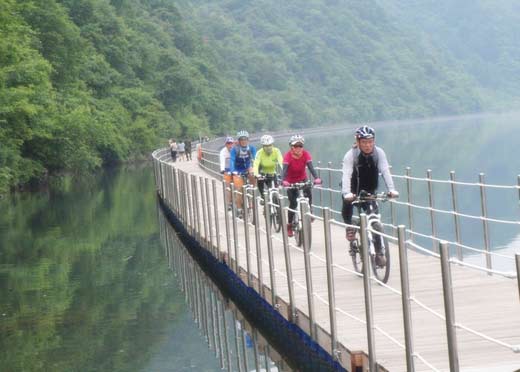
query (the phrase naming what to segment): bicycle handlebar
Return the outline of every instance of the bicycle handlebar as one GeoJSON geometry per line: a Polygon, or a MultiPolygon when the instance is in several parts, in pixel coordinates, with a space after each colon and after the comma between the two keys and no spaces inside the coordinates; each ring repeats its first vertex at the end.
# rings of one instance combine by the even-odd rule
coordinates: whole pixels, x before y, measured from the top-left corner
{"type": "Polygon", "coordinates": [[[290,189],[299,189],[303,188],[307,186],[313,186],[313,182],[309,180],[306,180],[308,181],[292,183],[285,187],[285,188],[290,189]]]}
{"type": "Polygon", "coordinates": [[[352,204],[356,204],[361,203],[367,201],[380,201],[385,202],[391,199],[397,198],[398,197],[393,197],[390,192],[383,192],[374,194],[364,193],[363,195],[362,191],[353,201],[352,204]]]}
{"type": "Polygon", "coordinates": [[[260,174],[256,176],[257,181],[258,180],[271,180],[271,179],[280,181],[280,176],[276,174],[272,175],[268,174],[260,174]]]}

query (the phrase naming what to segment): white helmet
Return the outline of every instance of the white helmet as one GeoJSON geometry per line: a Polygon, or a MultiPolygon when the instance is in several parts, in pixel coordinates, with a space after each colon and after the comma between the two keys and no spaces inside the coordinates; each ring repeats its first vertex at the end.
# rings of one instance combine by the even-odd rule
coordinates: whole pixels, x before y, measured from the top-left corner
{"type": "Polygon", "coordinates": [[[271,145],[274,143],[274,140],[272,136],[270,135],[263,135],[260,140],[262,146],[266,146],[271,145]]]}
{"type": "Polygon", "coordinates": [[[303,145],[305,141],[303,136],[298,134],[291,136],[289,143],[291,146],[296,144],[297,143],[301,143],[303,145]]]}
{"type": "Polygon", "coordinates": [[[239,141],[242,137],[243,138],[249,139],[249,133],[247,131],[243,130],[239,131],[238,131],[236,136],[239,141]]]}

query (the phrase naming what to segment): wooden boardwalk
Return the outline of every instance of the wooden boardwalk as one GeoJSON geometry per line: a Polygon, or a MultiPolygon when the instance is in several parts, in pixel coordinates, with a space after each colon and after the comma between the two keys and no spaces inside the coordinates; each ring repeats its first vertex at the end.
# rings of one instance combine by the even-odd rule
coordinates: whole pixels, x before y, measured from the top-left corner
{"type": "MultiPolygon", "coordinates": [[[[489,336],[520,347],[520,305],[519,292],[516,280],[486,274],[482,272],[452,264],[452,272],[456,322],[489,336]]],[[[368,351],[365,318],[365,305],[362,279],[353,273],[343,228],[332,225],[332,240],[338,332],[338,341],[350,351],[368,351]]],[[[377,362],[390,371],[406,371],[406,366],[401,296],[377,284],[372,284],[372,290],[376,333],[375,346],[377,362]]],[[[412,302],[413,340],[414,351],[427,361],[429,365],[414,357],[416,371],[449,370],[449,364],[445,321],[412,302]]],[[[457,332],[459,363],[462,371],[515,371],[520,369],[520,353],[515,353],[509,348],[485,340],[459,328],[457,332]]],[[[444,312],[441,272],[439,259],[408,250],[411,296],[443,316],[444,312]]],[[[328,306],[320,299],[327,300],[327,281],[325,265],[323,222],[316,220],[313,224],[312,259],[312,274],[317,324],[326,331],[330,331],[328,306]]],[[[303,314],[308,314],[308,309],[303,252],[294,245],[291,250],[296,306],[303,314]]],[[[276,293],[288,303],[288,293],[282,237],[280,233],[273,236],[276,293]]],[[[399,260],[397,249],[394,244],[391,248],[391,274],[388,285],[400,292],[399,260]]],[[[218,203],[222,255],[227,253],[225,234],[223,191],[218,181],[217,199],[218,203]]],[[[267,287],[270,283],[266,235],[261,233],[261,246],[263,282],[267,287]]],[[[242,269],[246,271],[246,256],[243,221],[238,220],[239,262],[242,269]]],[[[176,162],[175,167],[182,171],[207,178],[212,178],[194,162],[176,162]]],[[[251,273],[258,277],[254,228],[250,225],[251,259],[251,273]]],[[[306,321],[300,318],[297,323],[304,329],[308,329],[306,321]]],[[[349,365],[346,356],[342,355],[342,362],[349,365]]],[[[327,346],[327,340],[319,339],[320,343],[327,346]]],[[[232,241],[230,256],[234,257],[232,241]]],[[[261,220],[260,227],[264,229],[265,225],[261,220]]],[[[217,242],[213,231],[213,243],[217,242]]]]}

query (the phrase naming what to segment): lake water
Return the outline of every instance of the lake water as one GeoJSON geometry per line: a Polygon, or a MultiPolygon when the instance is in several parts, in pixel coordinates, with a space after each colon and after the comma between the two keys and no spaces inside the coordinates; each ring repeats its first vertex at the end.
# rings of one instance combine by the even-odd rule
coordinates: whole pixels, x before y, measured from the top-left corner
{"type": "Polygon", "coordinates": [[[107,171],[78,183],[65,183],[46,192],[27,193],[0,199],[0,321],[0,370],[4,372],[35,371],[217,371],[221,368],[213,353],[208,352],[207,344],[194,323],[176,279],[168,268],[159,238],[153,173],[150,164],[107,171]]]}

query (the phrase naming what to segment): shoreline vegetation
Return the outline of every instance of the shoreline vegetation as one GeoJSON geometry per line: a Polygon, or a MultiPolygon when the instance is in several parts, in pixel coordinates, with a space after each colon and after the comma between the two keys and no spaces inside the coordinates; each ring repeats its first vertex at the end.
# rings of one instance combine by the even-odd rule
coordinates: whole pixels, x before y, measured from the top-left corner
{"type": "MultiPolygon", "coordinates": [[[[253,133],[280,130],[294,130],[322,126],[328,123],[396,120],[465,114],[514,107],[520,82],[493,67],[499,66],[512,76],[518,76],[516,67],[507,57],[517,49],[499,45],[495,50],[500,57],[495,63],[478,54],[456,54],[420,27],[422,23],[394,9],[395,0],[369,0],[363,3],[317,0],[303,7],[297,0],[256,2],[182,0],[174,3],[167,0],[3,0],[0,5],[0,195],[48,182],[54,176],[89,174],[107,165],[120,164],[147,157],[152,150],[165,145],[168,138],[180,139],[229,134],[241,128],[253,133]],[[498,83],[480,78],[475,74],[479,67],[496,73],[498,83]]],[[[485,47],[520,27],[505,14],[496,34],[486,34],[485,47]]],[[[486,17],[480,17],[478,6],[468,5],[466,10],[487,28],[486,17]]],[[[432,5],[425,5],[431,26],[441,19],[432,5]]],[[[496,7],[489,23],[504,9],[496,7]]],[[[465,30],[449,24],[456,35],[465,30]]]]}

